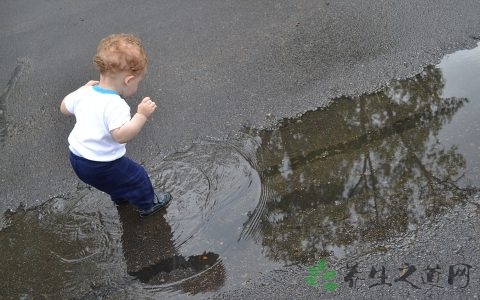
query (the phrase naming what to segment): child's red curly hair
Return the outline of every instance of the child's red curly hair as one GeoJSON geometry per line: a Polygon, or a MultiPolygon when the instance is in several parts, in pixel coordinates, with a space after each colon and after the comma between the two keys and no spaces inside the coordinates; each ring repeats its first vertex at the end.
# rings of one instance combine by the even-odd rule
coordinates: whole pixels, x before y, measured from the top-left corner
{"type": "Polygon", "coordinates": [[[133,75],[137,75],[146,69],[148,63],[145,51],[142,45],[141,40],[132,34],[120,33],[122,34],[113,34],[106,37],[101,40],[97,48],[97,51],[93,59],[93,61],[101,75],[112,74],[125,71],[133,75]]]}

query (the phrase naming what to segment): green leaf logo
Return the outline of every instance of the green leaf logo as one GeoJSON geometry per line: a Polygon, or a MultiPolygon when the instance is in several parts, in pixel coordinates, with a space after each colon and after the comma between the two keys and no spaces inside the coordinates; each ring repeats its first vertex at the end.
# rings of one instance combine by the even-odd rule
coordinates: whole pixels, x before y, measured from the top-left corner
{"type": "Polygon", "coordinates": [[[306,280],[307,285],[312,286],[318,285],[317,284],[315,277],[309,276],[307,277],[305,277],[305,282],[306,280]]]}
{"type": "Polygon", "coordinates": [[[337,275],[337,271],[333,270],[327,270],[322,276],[322,272],[327,268],[326,259],[322,259],[318,261],[317,266],[310,266],[308,269],[310,276],[305,277],[305,282],[310,286],[318,286],[320,289],[322,278],[327,282],[323,284],[323,287],[329,292],[335,291],[338,287],[338,284],[332,281],[337,275]]]}
{"type": "Polygon", "coordinates": [[[323,276],[324,279],[328,281],[332,280],[337,274],[337,272],[333,270],[328,270],[330,271],[325,272],[323,276]]]}
{"type": "Polygon", "coordinates": [[[327,267],[326,260],[324,259],[320,259],[322,260],[318,261],[317,266],[318,271],[321,272],[327,267]]]}
{"type": "Polygon", "coordinates": [[[338,288],[338,284],[337,284],[334,282],[328,282],[324,284],[324,288],[328,291],[330,292],[334,291],[338,288]]]}
{"type": "Polygon", "coordinates": [[[319,272],[317,268],[314,267],[316,266],[310,266],[312,267],[308,267],[310,268],[308,269],[311,276],[316,277],[317,277],[319,272]]]}

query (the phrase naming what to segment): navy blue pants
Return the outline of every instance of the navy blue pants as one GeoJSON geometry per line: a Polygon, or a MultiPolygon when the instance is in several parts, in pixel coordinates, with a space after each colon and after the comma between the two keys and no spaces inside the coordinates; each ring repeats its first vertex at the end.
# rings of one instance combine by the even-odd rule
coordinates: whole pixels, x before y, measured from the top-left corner
{"type": "Polygon", "coordinates": [[[84,182],[110,195],[112,201],[119,203],[127,201],[138,208],[144,210],[149,209],[153,206],[154,193],[154,189],[146,171],[142,166],[125,156],[110,162],[100,162],[88,160],[78,156],[70,152],[70,162],[77,176],[84,182]]]}

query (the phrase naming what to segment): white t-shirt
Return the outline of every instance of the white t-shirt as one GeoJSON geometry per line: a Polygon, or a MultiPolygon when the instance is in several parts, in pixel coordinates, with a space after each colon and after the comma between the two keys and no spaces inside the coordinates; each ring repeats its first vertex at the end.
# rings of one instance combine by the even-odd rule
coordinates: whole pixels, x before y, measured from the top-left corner
{"type": "Polygon", "coordinates": [[[67,110],[75,115],[76,119],[76,123],[68,138],[69,148],[74,154],[92,161],[112,161],[121,157],[126,153],[126,149],[125,144],[121,144],[115,141],[109,131],[120,127],[131,119],[130,111],[130,107],[120,95],[114,91],[101,88],[97,86],[84,86],[66,96],[64,102],[67,110]]]}

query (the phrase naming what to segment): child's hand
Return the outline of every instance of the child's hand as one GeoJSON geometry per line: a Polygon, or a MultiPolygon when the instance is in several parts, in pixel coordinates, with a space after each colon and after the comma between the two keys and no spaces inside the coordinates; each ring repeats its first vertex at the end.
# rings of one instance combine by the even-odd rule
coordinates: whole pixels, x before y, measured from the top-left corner
{"type": "Polygon", "coordinates": [[[145,97],[138,106],[137,111],[137,113],[141,114],[148,118],[155,110],[157,106],[156,105],[150,98],[151,97],[145,97]]]}
{"type": "Polygon", "coordinates": [[[91,80],[89,81],[84,85],[87,86],[94,86],[99,84],[99,81],[95,80],[91,80]]]}

